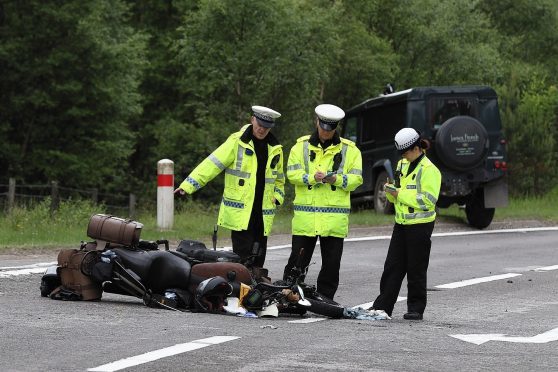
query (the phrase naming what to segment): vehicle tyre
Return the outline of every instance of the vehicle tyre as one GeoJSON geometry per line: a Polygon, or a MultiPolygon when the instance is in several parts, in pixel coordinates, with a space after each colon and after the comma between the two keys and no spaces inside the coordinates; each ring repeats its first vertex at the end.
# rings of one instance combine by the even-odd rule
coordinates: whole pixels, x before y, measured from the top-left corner
{"type": "Polygon", "coordinates": [[[437,132],[435,138],[435,147],[438,157],[448,168],[460,171],[471,169],[479,165],[486,157],[488,150],[488,133],[482,124],[475,118],[468,116],[455,116],[444,122],[437,132]]]}
{"type": "Polygon", "coordinates": [[[484,208],[484,194],[482,189],[478,189],[473,197],[467,202],[465,210],[468,223],[473,227],[483,229],[490,225],[494,216],[495,212],[495,208],[484,208]]]}
{"type": "Polygon", "coordinates": [[[307,299],[311,304],[309,311],[314,313],[332,318],[342,318],[344,313],[344,307],[336,303],[331,303],[323,301],[307,298],[307,299]]]}
{"type": "Polygon", "coordinates": [[[394,210],[393,204],[388,201],[383,186],[388,176],[386,171],[381,171],[376,179],[374,190],[374,208],[377,213],[388,214],[392,214],[394,210]]]}

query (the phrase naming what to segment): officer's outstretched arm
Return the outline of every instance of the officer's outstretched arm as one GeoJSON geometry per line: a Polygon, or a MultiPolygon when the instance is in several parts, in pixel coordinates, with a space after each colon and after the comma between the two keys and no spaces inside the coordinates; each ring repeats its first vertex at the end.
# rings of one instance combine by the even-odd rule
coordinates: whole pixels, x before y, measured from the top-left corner
{"type": "Polygon", "coordinates": [[[234,151],[236,142],[235,138],[229,137],[229,138],[200,163],[181,184],[179,188],[190,194],[200,189],[224,170],[234,161],[235,155],[234,151]]]}

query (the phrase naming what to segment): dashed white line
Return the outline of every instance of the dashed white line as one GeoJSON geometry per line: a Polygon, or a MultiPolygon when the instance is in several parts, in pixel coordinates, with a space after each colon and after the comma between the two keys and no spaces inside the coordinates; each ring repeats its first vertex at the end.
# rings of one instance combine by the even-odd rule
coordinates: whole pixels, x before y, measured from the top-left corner
{"type": "Polygon", "coordinates": [[[489,341],[500,341],[516,343],[529,343],[540,344],[554,341],[558,341],[558,328],[555,328],[544,333],[529,337],[515,336],[509,336],[505,334],[458,334],[448,335],[461,340],[479,345],[483,344],[489,341]]]}
{"type": "Polygon", "coordinates": [[[554,266],[539,267],[534,269],[534,271],[547,271],[558,270],[558,265],[552,265],[554,266]]]}
{"type": "Polygon", "coordinates": [[[445,284],[435,286],[436,288],[447,289],[453,289],[481,283],[510,278],[520,276],[523,274],[513,273],[507,273],[503,274],[485,277],[469,279],[467,280],[445,284]]]}
{"type": "Polygon", "coordinates": [[[175,355],[226,342],[241,338],[234,336],[215,336],[207,338],[193,341],[187,343],[179,344],[169,347],[149,352],[139,355],[123,359],[96,367],[88,369],[88,371],[95,371],[112,372],[150,362],[166,357],[175,355]]]}

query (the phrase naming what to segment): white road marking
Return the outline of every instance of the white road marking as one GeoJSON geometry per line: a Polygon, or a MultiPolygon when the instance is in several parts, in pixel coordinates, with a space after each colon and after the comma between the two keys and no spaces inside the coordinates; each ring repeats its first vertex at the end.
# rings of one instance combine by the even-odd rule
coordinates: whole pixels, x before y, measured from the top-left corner
{"type": "Polygon", "coordinates": [[[506,267],[502,269],[502,271],[509,272],[526,272],[533,271],[540,267],[537,265],[530,265],[532,266],[516,267],[506,267]]]}
{"type": "Polygon", "coordinates": [[[47,262],[43,263],[40,263],[25,265],[20,266],[16,266],[0,267],[0,271],[7,270],[27,269],[34,268],[42,267],[44,268],[57,265],[57,262],[47,262]]]}
{"type": "MultiPolygon", "coordinates": [[[[369,302],[362,304],[353,306],[352,309],[360,308],[367,309],[371,308],[373,306],[374,302],[372,301],[373,302],[369,302]]],[[[398,296],[396,302],[398,302],[403,301],[407,299],[407,297],[404,297],[398,296]]]]}
{"type": "Polygon", "coordinates": [[[88,371],[95,371],[112,372],[150,362],[163,358],[206,347],[234,340],[241,338],[234,336],[215,336],[207,338],[193,341],[187,343],[179,344],[169,347],[149,352],[139,355],[123,359],[96,367],[88,369],[88,371]]]}
{"type": "MultiPolygon", "coordinates": [[[[527,232],[548,231],[558,231],[558,226],[553,227],[526,228],[509,229],[491,230],[469,231],[456,232],[436,233],[432,234],[432,237],[464,236],[471,235],[482,235],[487,234],[508,233],[527,232]]],[[[391,235],[386,235],[382,236],[364,237],[349,238],[345,238],[345,242],[367,241],[378,240],[387,240],[391,239],[391,235]]]]}
{"type": "Polygon", "coordinates": [[[535,336],[530,337],[508,336],[505,334],[460,334],[448,335],[461,340],[467,342],[475,344],[480,345],[489,341],[500,341],[518,343],[535,343],[537,344],[546,343],[558,340],[558,327],[551,330],[535,336]]]}
{"type": "MultiPolygon", "coordinates": [[[[432,234],[432,237],[464,236],[473,235],[495,234],[502,233],[519,233],[546,231],[558,231],[558,226],[553,227],[547,227],[525,228],[490,230],[468,231],[455,232],[437,233],[432,234]]],[[[372,241],[379,240],[390,240],[392,235],[381,235],[379,236],[371,236],[348,238],[343,239],[346,242],[372,241]]],[[[281,245],[267,247],[267,250],[274,250],[286,248],[290,248],[292,244],[287,244],[281,245]]],[[[225,250],[230,251],[233,247],[216,248],[219,250],[225,250]]],[[[320,244],[319,239],[316,244],[316,246],[320,244]]]]}
{"type": "Polygon", "coordinates": [[[534,271],[547,271],[558,270],[558,265],[552,265],[554,266],[539,267],[534,269],[534,271]]]}
{"type": "Polygon", "coordinates": [[[436,288],[447,289],[452,289],[481,283],[510,278],[520,276],[523,274],[513,273],[507,273],[505,274],[495,275],[486,277],[476,278],[445,284],[435,286],[436,288]]]}
{"type": "Polygon", "coordinates": [[[328,319],[326,318],[306,318],[302,319],[289,321],[287,322],[291,323],[303,324],[317,322],[322,321],[328,319]]]}
{"type": "Polygon", "coordinates": [[[44,273],[47,267],[57,265],[57,262],[46,262],[42,263],[39,263],[27,265],[17,266],[0,267],[0,278],[7,278],[22,275],[27,275],[40,273],[44,273]]]}
{"type": "Polygon", "coordinates": [[[32,274],[43,273],[45,272],[45,268],[31,268],[29,269],[10,270],[6,271],[0,271],[0,278],[5,278],[17,276],[22,275],[27,275],[32,274]]]}

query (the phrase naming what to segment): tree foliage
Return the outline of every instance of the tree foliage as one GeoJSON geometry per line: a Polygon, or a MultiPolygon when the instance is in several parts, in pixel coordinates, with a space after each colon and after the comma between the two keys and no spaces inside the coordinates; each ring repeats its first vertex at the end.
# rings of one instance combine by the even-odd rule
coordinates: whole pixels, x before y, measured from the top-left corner
{"type": "Polygon", "coordinates": [[[127,9],[120,1],[98,0],[86,2],[76,1],[50,1],[23,0],[4,3],[0,33],[0,72],[0,128],[5,146],[0,160],[2,177],[16,176],[28,182],[63,180],[65,184],[81,187],[106,186],[126,177],[128,160],[134,141],[134,133],[130,131],[128,123],[142,111],[138,89],[143,63],[144,37],[126,24],[127,9]]]}
{"type": "Polygon", "coordinates": [[[501,109],[503,113],[502,119],[506,122],[505,134],[509,144],[508,148],[510,165],[510,185],[516,194],[539,196],[550,190],[548,185],[554,185],[558,179],[556,172],[558,159],[558,137],[556,111],[558,104],[558,88],[554,85],[549,85],[544,78],[537,74],[521,75],[514,68],[509,83],[501,88],[501,109]]]}
{"type": "Polygon", "coordinates": [[[479,84],[492,84],[501,74],[502,61],[498,51],[498,37],[485,14],[475,8],[476,1],[426,0],[388,0],[379,2],[373,13],[371,24],[379,35],[390,42],[393,49],[399,57],[399,73],[395,78],[396,85],[402,90],[413,86],[430,85],[479,84]]]}

